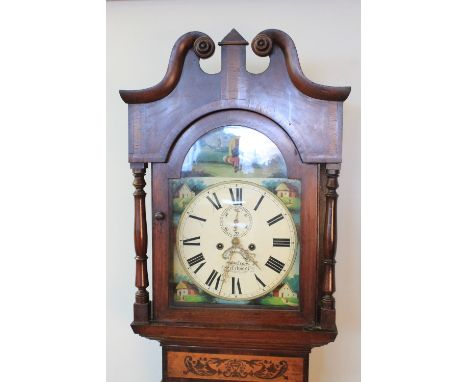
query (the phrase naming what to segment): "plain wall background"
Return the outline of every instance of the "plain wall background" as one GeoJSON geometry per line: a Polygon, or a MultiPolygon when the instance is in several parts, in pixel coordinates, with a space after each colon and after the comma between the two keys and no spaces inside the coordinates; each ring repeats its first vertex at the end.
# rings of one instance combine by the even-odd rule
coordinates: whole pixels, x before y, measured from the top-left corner
{"type": "MultiPolygon", "coordinates": [[[[360,6],[359,1],[340,0],[304,1],[238,1],[230,3],[211,0],[190,1],[186,0],[169,1],[115,1],[107,3],[107,374],[109,382],[153,382],[161,380],[161,354],[159,344],[134,335],[129,325],[132,320],[132,305],[134,298],[133,201],[132,177],[127,160],[127,106],[118,95],[118,89],[141,89],[158,83],[164,76],[173,44],[184,33],[193,30],[205,32],[217,43],[234,27],[249,41],[262,29],[275,28],[285,31],[294,40],[304,74],[314,82],[327,85],[350,85],[353,91],[344,106],[343,164],[340,179],[338,210],[338,241],[336,275],[337,322],[339,334],[335,342],[311,352],[310,382],[360,382],[360,6]]],[[[253,72],[261,72],[267,65],[269,60],[257,58],[247,46],[247,68],[253,72]]],[[[217,72],[220,67],[220,50],[218,46],[215,55],[201,65],[208,72],[217,72]]]]}

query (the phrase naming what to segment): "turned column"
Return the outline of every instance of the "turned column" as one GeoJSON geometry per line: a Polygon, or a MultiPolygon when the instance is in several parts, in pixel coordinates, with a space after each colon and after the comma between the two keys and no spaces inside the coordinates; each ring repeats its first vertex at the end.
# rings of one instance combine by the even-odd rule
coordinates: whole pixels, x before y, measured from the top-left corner
{"type": "Polygon", "coordinates": [[[338,180],[340,169],[340,164],[328,164],[326,167],[326,173],[327,181],[326,186],[327,190],[325,194],[326,199],[325,210],[323,249],[323,273],[322,286],[321,309],[321,318],[320,322],[322,329],[331,330],[336,330],[335,319],[335,299],[333,295],[335,291],[335,259],[337,240],[337,201],[338,195],[336,191],[339,185],[338,180]]]}
{"type": "Polygon", "coordinates": [[[135,285],[138,290],[135,295],[134,312],[134,322],[148,322],[150,317],[150,310],[149,295],[147,288],[149,284],[147,266],[147,233],[146,212],[145,201],[146,193],[144,190],[146,183],[144,178],[146,171],[147,163],[136,163],[131,165],[132,170],[134,177],[133,186],[135,187],[134,196],[134,208],[135,212],[134,219],[134,243],[136,255],[136,272],[135,285]]]}

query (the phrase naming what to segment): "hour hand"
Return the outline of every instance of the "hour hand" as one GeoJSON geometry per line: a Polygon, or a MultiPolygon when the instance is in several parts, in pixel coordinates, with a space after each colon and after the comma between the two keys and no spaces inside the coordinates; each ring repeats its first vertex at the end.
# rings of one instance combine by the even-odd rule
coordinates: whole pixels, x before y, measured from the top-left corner
{"type": "MultiPolygon", "coordinates": [[[[232,250],[228,259],[228,260],[224,266],[224,271],[222,275],[221,282],[221,286],[219,292],[219,294],[221,294],[223,287],[224,284],[228,277],[230,270],[231,259],[234,252],[232,250]]],[[[224,254],[223,255],[224,257],[224,254]]]]}
{"type": "Polygon", "coordinates": [[[235,247],[233,246],[231,246],[231,247],[225,250],[222,254],[222,258],[226,260],[231,258],[233,253],[233,251],[235,247]]]}
{"type": "Polygon", "coordinates": [[[243,249],[241,249],[241,254],[244,259],[248,261],[251,261],[257,268],[261,270],[261,268],[256,260],[255,261],[254,254],[252,254],[248,251],[243,249]]]}

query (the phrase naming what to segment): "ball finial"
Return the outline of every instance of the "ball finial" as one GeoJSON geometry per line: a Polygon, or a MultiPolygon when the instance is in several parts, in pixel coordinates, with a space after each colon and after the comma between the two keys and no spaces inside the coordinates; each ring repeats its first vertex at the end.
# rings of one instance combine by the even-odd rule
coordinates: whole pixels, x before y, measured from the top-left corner
{"type": "Polygon", "coordinates": [[[201,59],[206,59],[212,56],[215,50],[215,45],[212,39],[209,37],[205,35],[206,36],[201,36],[196,39],[194,43],[194,50],[198,57],[203,58],[201,59]]]}
{"type": "Polygon", "coordinates": [[[273,47],[273,43],[271,38],[268,35],[264,34],[258,34],[253,40],[251,45],[254,53],[259,56],[262,57],[268,56],[270,54],[273,47]]]}

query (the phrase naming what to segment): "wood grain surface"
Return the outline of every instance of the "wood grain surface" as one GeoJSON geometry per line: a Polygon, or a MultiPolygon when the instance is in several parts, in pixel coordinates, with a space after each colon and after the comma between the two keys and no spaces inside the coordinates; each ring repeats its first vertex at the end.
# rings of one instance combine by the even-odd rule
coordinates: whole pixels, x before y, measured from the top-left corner
{"type": "Polygon", "coordinates": [[[199,61],[213,55],[215,47],[214,41],[202,32],[190,32],[180,37],[174,45],[166,75],[159,84],[145,89],[119,92],[129,108],[129,161],[134,174],[136,279],[133,331],[146,338],[161,341],[163,348],[163,382],[243,381],[304,382],[308,380],[308,358],[311,349],[334,341],[337,335],[335,322],[334,277],[337,225],[337,186],[342,153],[343,101],[349,96],[350,88],[324,86],[308,80],[302,72],[294,43],[286,33],[271,28],[258,34],[252,41],[252,50],[260,57],[269,56],[269,67],[260,74],[249,73],[246,67],[246,47],[249,43],[234,29],[221,42],[221,72],[207,75],[201,68],[199,61]],[[182,165],[187,153],[197,140],[214,129],[229,125],[249,127],[265,135],[278,147],[286,162],[288,178],[300,180],[302,185],[299,240],[301,246],[299,307],[286,309],[249,306],[177,305],[173,303],[170,279],[172,260],[171,244],[174,239],[171,229],[172,203],[170,198],[169,181],[181,177],[182,165]],[[151,258],[152,274],[148,279],[145,175],[147,166],[151,168],[150,183],[152,253],[151,258]],[[149,298],[148,285],[153,299],[149,298]]]}
{"type": "Polygon", "coordinates": [[[279,382],[303,382],[303,377],[304,361],[302,358],[290,357],[280,357],[256,355],[222,354],[199,353],[183,352],[175,352],[169,351],[167,354],[167,377],[172,378],[199,379],[225,381],[235,381],[262,382],[266,381],[279,382]]]}
{"type": "Polygon", "coordinates": [[[350,91],[350,87],[334,87],[321,85],[308,80],[302,72],[294,43],[286,33],[276,30],[265,30],[253,40],[253,49],[256,54],[269,56],[270,62],[268,69],[258,74],[251,74],[246,67],[246,42],[243,37],[231,31],[228,39],[221,42],[221,72],[209,75],[200,68],[200,58],[205,58],[214,51],[214,45],[209,37],[200,32],[190,32],[182,36],[174,46],[166,75],[160,83],[150,88],[139,90],[120,90],[121,97],[129,106],[129,162],[165,162],[178,138],[196,121],[220,110],[243,110],[262,115],[277,123],[292,139],[303,162],[310,163],[341,163],[342,121],[342,106],[350,91]]]}

